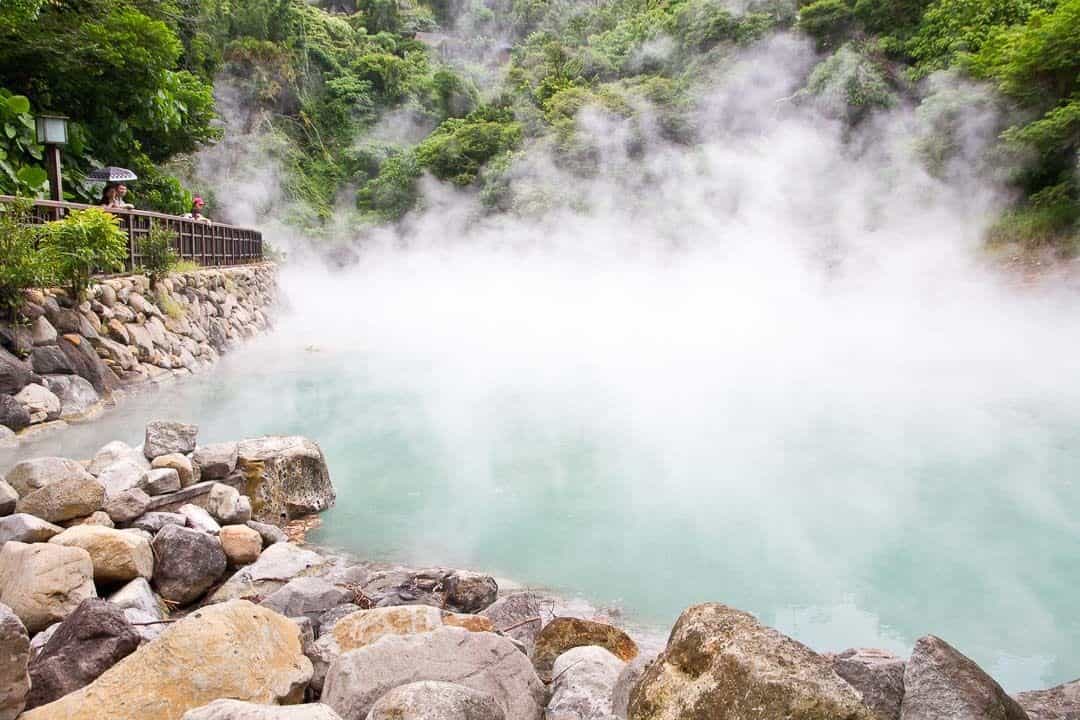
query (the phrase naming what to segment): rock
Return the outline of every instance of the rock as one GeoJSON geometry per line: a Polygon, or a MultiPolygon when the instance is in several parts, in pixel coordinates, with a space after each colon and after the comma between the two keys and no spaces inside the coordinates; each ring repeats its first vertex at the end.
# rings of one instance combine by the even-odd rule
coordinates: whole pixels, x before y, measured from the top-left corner
{"type": "Polygon", "coordinates": [[[93,525],[80,525],[68,529],[50,539],[48,543],[70,547],[78,547],[87,551],[91,556],[95,582],[99,584],[126,582],[138,577],[148,578],[152,576],[154,568],[154,557],[150,543],[141,531],[119,530],[93,525]]]}
{"type": "Polygon", "coordinates": [[[238,468],[244,473],[253,489],[250,494],[253,510],[258,519],[274,522],[324,511],[333,505],[336,497],[324,456],[318,445],[312,441],[299,436],[285,437],[272,436],[239,442],[238,448],[238,468]]]}
{"type": "Polygon", "coordinates": [[[613,715],[613,690],[621,671],[626,664],[603,648],[596,646],[579,646],[568,651],[557,658],[553,667],[552,695],[547,707],[546,718],[562,720],[607,720],[613,715]]]}
{"type": "Polygon", "coordinates": [[[156,535],[158,531],[167,525],[177,525],[184,528],[187,524],[187,517],[180,513],[164,512],[149,512],[140,516],[131,522],[131,527],[145,531],[152,535],[156,535]]]}
{"type": "Polygon", "coordinates": [[[6,481],[0,480],[0,516],[4,516],[9,515],[14,512],[19,496],[16,490],[9,484],[6,481]]]}
{"type": "Polygon", "coordinates": [[[18,447],[19,443],[19,439],[15,432],[9,428],[1,424],[0,425],[0,449],[13,449],[18,447]]]}
{"type": "Polygon", "coordinates": [[[317,624],[322,635],[328,634],[340,621],[349,615],[362,609],[360,606],[350,602],[332,608],[320,615],[317,624]]]}
{"type": "Polygon", "coordinates": [[[39,543],[46,542],[52,537],[62,532],[63,528],[31,515],[24,513],[18,513],[0,518],[0,546],[9,541],[14,541],[22,543],[39,543]]]}
{"type": "Polygon", "coordinates": [[[367,720],[505,720],[507,716],[493,695],[456,684],[436,681],[424,681],[399,686],[387,693],[376,702],[367,716],[367,720]]]}
{"type": "Polygon", "coordinates": [[[905,720],[983,720],[988,717],[997,720],[1027,720],[1028,716],[1021,706],[975,663],[941,639],[931,635],[917,640],[904,672],[904,693],[900,717],[905,720]]]}
{"type": "Polygon", "coordinates": [[[28,384],[13,397],[28,411],[32,423],[39,423],[59,418],[61,411],[61,403],[58,397],[42,385],[34,384],[28,384]]]}
{"type": "Polygon", "coordinates": [[[32,341],[35,346],[52,345],[57,342],[58,335],[57,331],[45,316],[40,316],[32,323],[32,341]]]}
{"type": "Polygon", "coordinates": [[[113,318],[108,320],[105,326],[108,333],[111,338],[116,341],[127,345],[131,343],[131,337],[125,325],[118,318],[113,318]]]}
{"type": "Polygon", "coordinates": [[[139,636],[141,644],[156,640],[164,631],[167,625],[161,622],[152,615],[136,608],[126,608],[123,611],[125,617],[139,636]]]}
{"type": "Polygon", "coordinates": [[[493,695],[508,718],[516,720],[537,720],[541,718],[545,694],[543,686],[529,662],[510,641],[492,633],[473,633],[457,627],[445,627],[435,631],[411,635],[392,635],[383,637],[380,641],[345,653],[332,664],[327,674],[322,701],[333,708],[346,720],[362,720],[381,697],[394,688],[414,682],[430,680],[454,683],[493,695]]]}
{"type": "Polygon", "coordinates": [[[16,507],[18,512],[31,514],[53,523],[86,516],[102,508],[105,495],[104,487],[90,475],[84,473],[85,477],[73,477],[53,483],[42,488],[21,496],[16,507]]]}
{"type": "Polygon", "coordinates": [[[30,685],[30,679],[27,671],[30,654],[30,641],[28,633],[18,616],[7,606],[0,604],[0,720],[14,720],[23,710],[30,685]]]}
{"type": "Polygon", "coordinates": [[[140,488],[134,487],[106,499],[104,510],[115,523],[129,523],[139,518],[145,514],[151,502],[150,496],[140,488]]]}
{"type": "Polygon", "coordinates": [[[213,483],[207,499],[207,510],[220,524],[241,524],[250,519],[251,511],[250,505],[242,495],[233,487],[219,483],[213,483]]]}
{"type": "Polygon", "coordinates": [[[655,656],[639,655],[623,666],[612,690],[612,712],[615,717],[624,719],[628,717],[628,709],[631,693],[641,679],[649,665],[655,660],[655,656]]]}
{"type": "Polygon", "coordinates": [[[146,457],[151,460],[163,455],[177,453],[184,454],[192,452],[195,448],[198,426],[190,424],[168,421],[153,421],[147,424],[143,451],[146,457]]]}
{"type": "Polygon", "coordinates": [[[0,602],[12,609],[31,633],[35,633],[67,616],[84,600],[97,595],[93,580],[93,565],[89,554],[81,548],[60,546],[51,544],[27,544],[9,541],[0,548],[0,602]]]}
{"type": "Polygon", "coordinates": [[[241,600],[203,608],[169,626],[156,641],[143,645],[89,685],[50,704],[32,710],[19,720],[147,720],[178,720],[187,711],[224,697],[266,704],[298,702],[312,670],[309,662],[302,654],[296,626],[286,618],[241,600]]]}
{"type": "Polygon", "coordinates": [[[211,535],[218,535],[220,531],[220,526],[206,510],[196,505],[190,504],[185,504],[179,508],[179,513],[185,517],[188,525],[192,528],[211,535]]]}
{"type": "Polygon", "coordinates": [[[18,437],[20,444],[23,444],[35,442],[66,429],[69,427],[68,423],[62,420],[56,420],[54,421],[44,422],[31,425],[25,428],[19,433],[18,437]]]}
{"type": "Polygon", "coordinates": [[[552,668],[556,658],[571,648],[588,645],[595,645],[606,649],[622,661],[629,661],[638,655],[638,648],[626,633],[610,625],[593,621],[570,617],[559,617],[551,621],[537,636],[532,658],[538,673],[546,682],[551,676],[552,668]]]}
{"type": "Polygon", "coordinates": [[[63,333],[78,333],[80,326],[78,315],[75,311],[47,301],[45,306],[48,319],[58,332],[63,333]]]}
{"type": "Polygon", "coordinates": [[[147,362],[153,359],[155,352],[153,341],[147,329],[142,325],[129,322],[123,325],[129,337],[129,345],[134,345],[138,359],[147,362]]]}
{"type": "Polygon", "coordinates": [[[96,408],[100,407],[100,397],[89,381],[77,375],[55,376],[45,377],[47,388],[58,397],[61,403],[61,417],[66,419],[84,417],[93,413],[96,408]]]}
{"type": "Polygon", "coordinates": [[[444,603],[447,608],[460,612],[469,613],[476,613],[486,608],[494,602],[498,593],[498,586],[495,580],[490,576],[478,573],[460,570],[455,570],[446,579],[443,585],[444,603]]]}
{"type": "Polygon", "coordinates": [[[227,699],[221,699],[197,709],[190,710],[182,716],[182,720],[340,720],[339,716],[328,706],[315,703],[282,707],[262,704],[257,704],[227,699]]]}
{"type": "Polygon", "coordinates": [[[71,478],[91,478],[81,464],[75,461],[57,457],[39,457],[16,464],[7,474],[5,480],[17,491],[20,496],[24,496],[53,483],[71,478]]]}
{"type": "Polygon", "coordinates": [[[78,525],[91,525],[100,526],[108,528],[114,528],[115,524],[106,512],[102,511],[95,511],[91,515],[73,520],[66,521],[63,525],[65,527],[72,527],[78,525]]]}
{"type": "Polygon", "coordinates": [[[90,683],[123,658],[135,651],[140,643],[140,638],[126,618],[122,609],[102,599],[86,599],[62,622],[30,666],[31,690],[27,698],[27,708],[32,708],[49,703],[90,683]]]}
{"type": "Polygon", "coordinates": [[[294,578],[310,574],[327,563],[327,559],[314,552],[302,549],[291,543],[278,543],[263,550],[259,558],[256,562],[241,569],[211,595],[211,602],[217,602],[239,598],[265,598],[294,578]]]}
{"type": "Polygon", "coordinates": [[[156,562],[153,577],[153,584],[158,593],[166,600],[183,605],[189,604],[203,595],[225,572],[227,563],[226,556],[218,539],[200,531],[168,524],[155,535],[152,545],[156,562]]]}
{"type": "Polygon", "coordinates": [[[123,610],[130,609],[135,609],[155,620],[159,620],[165,618],[165,611],[159,599],[153,592],[148,581],[142,577],[138,577],[127,583],[109,597],[108,601],[123,610]]]}
{"type": "Polygon", "coordinates": [[[106,382],[108,371],[89,342],[83,342],[79,336],[65,335],[58,340],[58,346],[65,355],[73,368],[75,374],[87,380],[99,394],[107,390],[106,382]],[[76,339],[81,341],[76,343],[76,339]]]}
{"type": "Polygon", "coordinates": [[[57,344],[35,347],[30,356],[31,366],[34,372],[40,375],[59,374],[73,374],[76,370],[65,354],[57,344]]]}
{"type": "Polygon", "coordinates": [[[216,480],[225,478],[236,469],[238,458],[238,442],[227,442],[197,447],[193,455],[193,462],[199,466],[202,480],[216,480]]]}
{"type": "Polygon", "coordinates": [[[784,718],[788,720],[873,720],[873,715],[862,703],[858,692],[835,674],[828,660],[775,630],[761,625],[752,615],[720,604],[714,603],[693,606],[684,611],[673,628],[666,649],[648,669],[631,695],[628,716],[633,720],[671,720],[696,717],[724,720],[748,718],[784,718]]]}
{"type": "Polygon", "coordinates": [[[156,457],[151,464],[154,469],[172,469],[176,471],[179,479],[180,487],[188,487],[196,482],[196,477],[193,466],[192,461],[184,455],[176,453],[156,457]]]}
{"type": "MultiPolygon", "coordinates": [[[[239,566],[251,564],[257,560],[262,550],[262,539],[258,532],[244,525],[229,525],[221,528],[219,538],[229,564],[233,566],[239,566]]],[[[293,613],[282,613],[289,617],[293,613]]]]}
{"type": "Polygon", "coordinates": [[[1080,720],[1080,680],[1076,680],[1044,690],[1022,692],[1016,695],[1015,699],[1026,712],[1031,720],[1080,720]]]}
{"type": "Polygon", "coordinates": [[[480,616],[489,617],[495,628],[500,630],[517,625],[505,633],[525,646],[528,653],[532,653],[536,637],[542,628],[541,607],[540,598],[533,592],[518,592],[498,599],[481,612],[480,616]],[[534,622],[524,622],[534,618],[534,622]]]}
{"type": "Polygon", "coordinates": [[[178,491],[181,486],[178,472],[174,469],[170,468],[150,469],[140,480],[139,485],[148,495],[155,496],[178,491]]]}
{"type": "MultiPolygon", "coordinates": [[[[315,577],[300,577],[291,581],[264,599],[260,604],[270,608],[288,617],[304,616],[315,622],[326,610],[350,601],[353,597],[352,593],[344,588],[336,586],[324,579],[315,577]]],[[[258,534],[248,528],[243,528],[252,533],[258,534]]],[[[223,528],[223,533],[227,528],[223,528]]]]}
{"type": "Polygon", "coordinates": [[[39,655],[44,646],[59,627],[61,623],[57,622],[50,625],[46,628],[33,636],[30,641],[30,660],[31,662],[39,655]]]}
{"type": "Polygon", "coordinates": [[[863,702],[883,720],[896,720],[900,719],[901,705],[904,694],[904,678],[905,664],[904,660],[884,650],[872,649],[850,649],[831,657],[834,671],[862,694],[863,702]]]}
{"type": "Polygon", "coordinates": [[[104,283],[97,286],[96,293],[97,297],[102,304],[110,308],[116,304],[117,299],[116,290],[109,284],[104,283]]]}
{"type": "Polygon", "coordinates": [[[286,542],[288,538],[284,531],[276,526],[251,520],[248,520],[245,525],[259,533],[264,547],[280,542],[286,542]]]}
{"type": "Polygon", "coordinates": [[[31,423],[30,411],[11,395],[0,394],[0,424],[14,431],[20,431],[31,423]]]}
{"type": "Polygon", "coordinates": [[[17,358],[5,349],[0,348],[0,394],[15,395],[27,385],[34,381],[34,375],[29,365],[17,358]]]}
{"type": "Polygon", "coordinates": [[[148,471],[139,463],[129,459],[121,459],[109,465],[98,474],[97,479],[105,489],[106,497],[111,498],[131,489],[139,487],[148,471]]]}
{"type": "Polygon", "coordinates": [[[114,464],[122,460],[129,460],[143,470],[148,469],[148,463],[139,451],[120,441],[114,441],[107,444],[97,451],[87,468],[90,473],[97,476],[114,464]]]}

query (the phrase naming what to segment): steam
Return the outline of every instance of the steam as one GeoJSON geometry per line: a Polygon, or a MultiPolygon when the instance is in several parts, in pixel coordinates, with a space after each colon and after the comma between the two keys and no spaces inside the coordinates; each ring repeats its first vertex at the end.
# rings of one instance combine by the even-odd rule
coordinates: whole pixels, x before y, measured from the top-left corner
{"type": "Polygon", "coordinates": [[[899,105],[850,131],[812,105],[792,100],[818,58],[802,40],[781,34],[733,57],[702,78],[691,123],[701,142],[689,147],[665,140],[660,113],[645,104],[628,120],[592,108],[579,115],[579,129],[598,157],[592,177],[570,170],[544,142],[532,143],[512,170],[516,212],[487,215],[474,194],[427,182],[423,208],[392,228],[337,226],[337,240],[353,246],[358,262],[341,270],[320,262],[310,244],[275,222],[277,170],[243,137],[218,193],[236,221],[257,223],[293,256],[281,278],[293,310],[275,334],[237,358],[264,369],[260,381],[221,410],[249,425],[297,428],[319,439],[328,450],[342,501],[324,530],[331,541],[427,561],[471,564],[622,605],[661,627],[691,601],[720,600],[749,609],[821,650],[872,644],[903,652],[920,633],[939,633],[973,656],[1011,690],[1075,677],[1080,643],[1067,579],[1077,577],[1077,490],[1080,362],[1075,289],[1050,277],[1030,286],[998,271],[981,248],[981,236],[1006,198],[987,149],[1003,119],[989,94],[948,77],[935,78],[920,106],[899,105]],[[944,163],[928,168],[925,149],[946,118],[949,131],[944,163]]]}

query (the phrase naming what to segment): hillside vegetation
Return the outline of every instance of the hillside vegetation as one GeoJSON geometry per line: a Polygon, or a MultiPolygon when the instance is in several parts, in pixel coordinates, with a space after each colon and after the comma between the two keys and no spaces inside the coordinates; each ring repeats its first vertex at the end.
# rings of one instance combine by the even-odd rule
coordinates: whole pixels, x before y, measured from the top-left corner
{"type": "MultiPolygon", "coordinates": [[[[479,194],[486,212],[538,212],[546,202],[516,182],[512,170],[524,148],[542,145],[567,169],[586,178],[597,172],[597,150],[576,121],[586,107],[626,119],[648,110],[664,140],[690,147],[701,140],[688,120],[698,102],[694,85],[738,51],[776,32],[791,31],[809,36],[822,54],[794,101],[822,99],[821,109],[854,130],[890,106],[920,104],[939,70],[993,88],[1006,111],[989,159],[1015,191],[1015,205],[992,227],[989,240],[1073,252],[1080,237],[1080,0],[813,0],[750,0],[737,9],[719,0],[431,0],[351,0],[314,4],[296,0],[7,0],[0,12],[0,193],[39,193],[44,187],[40,148],[34,144],[32,115],[51,110],[72,116],[71,144],[65,149],[71,199],[92,200],[96,188],[81,179],[96,164],[123,164],[141,175],[133,194],[138,205],[175,213],[186,209],[192,192],[178,181],[190,153],[220,140],[223,126],[216,118],[214,84],[227,84],[258,124],[268,152],[284,166],[281,181],[292,222],[315,232],[347,206],[353,224],[396,222],[422,201],[422,176],[479,194]]],[[[960,93],[953,107],[937,108],[941,132],[920,140],[927,168],[942,173],[959,155],[954,119],[992,96],[960,93]]]]}

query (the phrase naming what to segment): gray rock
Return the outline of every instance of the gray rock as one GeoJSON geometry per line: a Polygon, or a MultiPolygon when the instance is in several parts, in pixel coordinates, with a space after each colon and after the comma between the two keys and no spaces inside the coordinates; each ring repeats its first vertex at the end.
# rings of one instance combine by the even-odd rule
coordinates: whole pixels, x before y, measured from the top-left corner
{"type": "Polygon", "coordinates": [[[49,320],[59,333],[78,333],[80,328],[78,313],[68,308],[62,307],[56,303],[50,303],[47,299],[45,307],[47,316],[49,320]]]}
{"type": "Polygon", "coordinates": [[[329,706],[317,703],[289,706],[278,706],[252,703],[228,699],[221,699],[204,706],[187,711],[180,720],[342,720],[329,706]]]}
{"type": "Polygon", "coordinates": [[[285,437],[272,436],[242,441],[238,446],[238,468],[248,476],[258,478],[251,499],[260,509],[258,519],[275,522],[324,511],[333,505],[336,497],[324,456],[318,444],[300,436],[285,437]]]}
{"type": "Polygon", "coordinates": [[[134,487],[107,498],[103,509],[115,523],[129,523],[139,518],[145,514],[151,502],[150,496],[140,488],[134,487]]]}
{"type": "Polygon", "coordinates": [[[491,633],[471,632],[456,627],[445,627],[433,632],[410,635],[387,636],[372,644],[345,653],[332,664],[327,674],[322,700],[334,709],[346,720],[363,720],[381,697],[394,688],[416,682],[428,680],[456,683],[493,696],[508,718],[516,720],[540,720],[546,692],[530,663],[509,640],[491,633]]]}
{"type": "Polygon", "coordinates": [[[151,588],[149,582],[144,578],[140,577],[132,580],[108,597],[108,601],[123,610],[130,609],[135,609],[155,620],[165,619],[165,611],[163,605],[151,588]]]}
{"type": "Polygon", "coordinates": [[[27,708],[43,705],[87,685],[120,660],[135,651],[140,643],[140,638],[125,617],[122,609],[102,599],[89,599],[83,601],[60,625],[29,667],[31,690],[27,698],[27,708]]]}
{"type": "Polygon", "coordinates": [[[367,720],[503,720],[507,717],[503,709],[492,694],[472,689],[459,684],[433,681],[426,681],[403,685],[393,689],[377,701],[367,716],[367,720]]]}
{"type": "Polygon", "coordinates": [[[53,483],[71,478],[87,478],[91,477],[79,462],[59,457],[39,457],[16,464],[7,474],[5,478],[7,483],[16,490],[20,496],[24,496],[34,491],[45,487],[53,483]]]}
{"type": "Polygon", "coordinates": [[[655,660],[655,656],[640,655],[624,665],[616,681],[612,691],[612,712],[615,717],[624,719],[628,718],[628,710],[631,692],[643,676],[649,664],[655,660]]]}
{"type": "Polygon", "coordinates": [[[66,617],[85,599],[97,596],[93,579],[93,564],[88,551],[77,547],[67,547],[45,543],[27,544],[9,541],[0,548],[0,602],[11,608],[31,633],[35,633],[66,617]]]}
{"type": "Polygon", "coordinates": [[[40,316],[34,322],[32,326],[32,338],[34,346],[51,345],[57,343],[58,334],[56,330],[45,316],[40,316]]]}
{"type": "Polygon", "coordinates": [[[9,541],[14,541],[24,543],[39,543],[46,542],[52,537],[62,532],[63,528],[32,515],[24,513],[18,513],[0,518],[0,545],[9,541]]]}
{"type": "Polygon", "coordinates": [[[546,717],[562,720],[606,720],[613,715],[613,689],[625,663],[603,648],[596,646],[581,646],[568,651],[557,658],[553,670],[552,695],[547,707],[546,717]]]}
{"type": "Polygon", "coordinates": [[[940,638],[931,635],[922,637],[916,642],[904,674],[904,694],[901,710],[902,720],[984,720],[989,717],[998,720],[1028,720],[1028,715],[1016,701],[1007,695],[1001,687],[975,663],[940,638]]]}
{"type": "Polygon", "coordinates": [[[179,474],[175,469],[169,468],[160,468],[147,471],[138,484],[148,495],[156,496],[178,491],[181,488],[179,474]]]}
{"type": "Polygon", "coordinates": [[[109,372],[93,348],[90,342],[76,336],[61,336],[58,342],[58,347],[63,351],[74,368],[76,374],[89,381],[98,393],[106,392],[109,372]],[[76,344],[73,340],[79,340],[76,344]]]}
{"type": "Polygon", "coordinates": [[[904,676],[905,664],[904,660],[884,650],[872,649],[849,649],[832,657],[833,670],[862,694],[864,703],[883,720],[899,720],[901,711],[901,705],[904,694],[904,676]]]}
{"type": "Polygon", "coordinates": [[[0,480],[0,516],[8,515],[14,512],[19,496],[16,490],[10,485],[6,481],[0,480]]]}
{"type": "Polygon", "coordinates": [[[328,610],[348,602],[354,595],[344,588],[338,587],[321,578],[313,577],[301,577],[290,581],[285,585],[265,598],[260,604],[289,617],[305,616],[313,622],[317,622],[320,616],[328,610]]]}
{"type": "Polygon", "coordinates": [[[187,524],[187,517],[180,513],[164,512],[148,512],[138,517],[130,523],[131,527],[142,530],[154,535],[167,525],[177,525],[184,528],[187,524]]]}
{"type": "Polygon", "coordinates": [[[443,584],[444,605],[448,608],[458,612],[471,613],[479,612],[491,605],[497,597],[498,591],[498,585],[492,576],[461,570],[454,570],[445,580],[443,584]]]}
{"type": "Polygon", "coordinates": [[[187,456],[176,453],[156,457],[153,461],[152,467],[156,469],[163,468],[170,468],[176,471],[179,477],[180,487],[187,487],[197,482],[199,477],[196,473],[192,462],[187,456]]]}
{"type": "Polygon", "coordinates": [[[96,525],[108,528],[115,528],[115,524],[106,512],[102,511],[96,511],[88,516],[64,522],[64,527],[71,527],[75,525],[96,525]]]}
{"type": "Polygon", "coordinates": [[[14,720],[24,708],[26,696],[30,687],[30,680],[27,670],[30,654],[30,640],[27,630],[13,611],[5,605],[0,605],[0,683],[0,720],[14,720]]]}
{"type": "Polygon", "coordinates": [[[330,632],[339,621],[352,613],[362,609],[360,606],[353,603],[344,603],[329,609],[320,615],[317,623],[320,634],[324,635],[330,632]]]}
{"type": "Polygon", "coordinates": [[[264,547],[280,542],[286,542],[288,538],[284,531],[276,526],[256,521],[248,520],[245,524],[260,534],[264,547]]]}
{"type": "Polygon", "coordinates": [[[265,598],[295,578],[312,574],[328,562],[326,558],[312,551],[303,549],[291,543],[278,543],[265,549],[256,562],[241,569],[211,595],[211,601],[216,602],[234,599],[265,598]]]}
{"type": "Polygon", "coordinates": [[[179,508],[179,513],[185,517],[188,525],[192,528],[211,535],[219,535],[221,527],[214,518],[204,509],[196,505],[190,504],[185,504],[179,508]]]}
{"type": "Polygon", "coordinates": [[[491,619],[495,629],[502,630],[516,626],[506,632],[508,636],[522,643],[530,654],[535,644],[535,640],[543,625],[540,597],[530,592],[518,592],[498,599],[478,614],[491,619]]]}
{"type": "Polygon", "coordinates": [[[13,449],[18,447],[19,443],[19,439],[15,432],[3,424],[0,424],[0,449],[13,449]]]}
{"type": "Polygon", "coordinates": [[[153,586],[164,599],[182,605],[189,604],[203,595],[225,572],[227,563],[225,554],[218,540],[212,536],[196,530],[168,524],[155,535],[152,545],[156,561],[153,576],[153,586]]]}
{"type": "Polygon", "coordinates": [[[192,457],[193,463],[199,466],[202,480],[216,480],[224,478],[231,474],[236,469],[238,458],[238,442],[226,442],[197,447],[192,457]]]}
{"type": "Polygon", "coordinates": [[[30,659],[31,661],[38,656],[45,645],[59,627],[60,623],[59,621],[50,625],[33,636],[30,641],[30,659]]]}
{"type": "Polygon", "coordinates": [[[53,523],[86,516],[102,508],[105,495],[104,487],[88,473],[83,477],[74,477],[52,483],[42,488],[21,496],[16,507],[17,512],[31,514],[53,523]]]}
{"type": "Polygon", "coordinates": [[[1015,698],[1020,705],[1027,713],[1031,720],[1080,720],[1080,678],[1048,689],[1018,693],[1015,698]]]}
{"type": "Polygon", "coordinates": [[[11,395],[0,394],[0,424],[14,431],[19,431],[31,424],[31,419],[29,411],[11,395]]]}
{"type": "Polygon", "coordinates": [[[58,397],[61,403],[61,417],[66,419],[83,417],[93,412],[100,404],[100,397],[89,381],[77,375],[53,376],[45,377],[47,388],[58,397]]]}
{"type": "Polygon", "coordinates": [[[149,465],[141,453],[125,443],[118,441],[114,441],[107,444],[97,451],[86,470],[97,477],[107,468],[121,460],[129,460],[138,465],[144,470],[149,469],[149,465]]]}
{"type": "Polygon", "coordinates": [[[139,636],[141,645],[157,639],[169,626],[169,625],[160,621],[150,614],[136,608],[127,608],[122,610],[125,617],[139,636]]]}
{"type": "Polygon", "coordinates": [[[34,381],[34,375],[28,363],[18,359],[4,348],[0,347],[0,393],[14,395],[27,385],[34,381]]]}
{"type": "Polygon", "coordinates": [[[40,375],[59,374],[75,374],[75,368],[57,344],[35,347],[31,355],[31,365],[34,372],[40,375]]]}
{"type": "Polygon", "coordinates": [[[158,421],[147,423],[143,451],[146,457],[151,460],[160,456],[175,453],[187,454],[192,452],[195,448],[198,429],[197,425],[168,421],[158,421]]]}
{"type": "Polygon", "coordinates": [[[61,409],[61,403],[58,397],[42,385],[36,384],[28,384],[13,397],[26,408],[30,415],[31,423],[39,423],[54,420],[60,417],[61,409]]]}
{"type": "Polygon", "coordinates": [[[104,486],[107,497],[113,497],[128,490],[139,487],[144,477],[148,471],[140,464],[130,459],[121,459],[105,467],[97,476],[98,481],[104,486]]]}
{"type": "Polygon", "coordinates": [[[220,483],[213,483],[207,499],[207,510],[220,524],[242,524],[250,520],[251,512],[250,502],[233,487],[220,483]]]}

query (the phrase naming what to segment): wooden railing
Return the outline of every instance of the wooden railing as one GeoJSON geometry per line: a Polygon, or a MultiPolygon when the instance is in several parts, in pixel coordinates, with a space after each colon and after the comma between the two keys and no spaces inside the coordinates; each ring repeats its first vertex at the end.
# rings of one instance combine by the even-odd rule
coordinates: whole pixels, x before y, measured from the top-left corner
{"type": "MultiPolygon", "coordinates": [[[[147,236],[155,222],[175,232],[174,247],[181,259],[191,261],[201,266],[222,266],[261,262],[263,258],[262,237],[260,231],[213,222],[198,221],[193,219],[140,210],[108,209],[119,218],[121,226],[128,238],[128,256],[125,268],[130,271],[139,267],[141,259],[140,241],[147,236]]],[[[33,222],[40,223],[60,219],[73,210],[85,209],[92,206],[75,203],[35,200],[33,204],[33,222]]],[[[0,195],[0,202],[9,203],[15,201],[15,197],[0,195]]]]}

